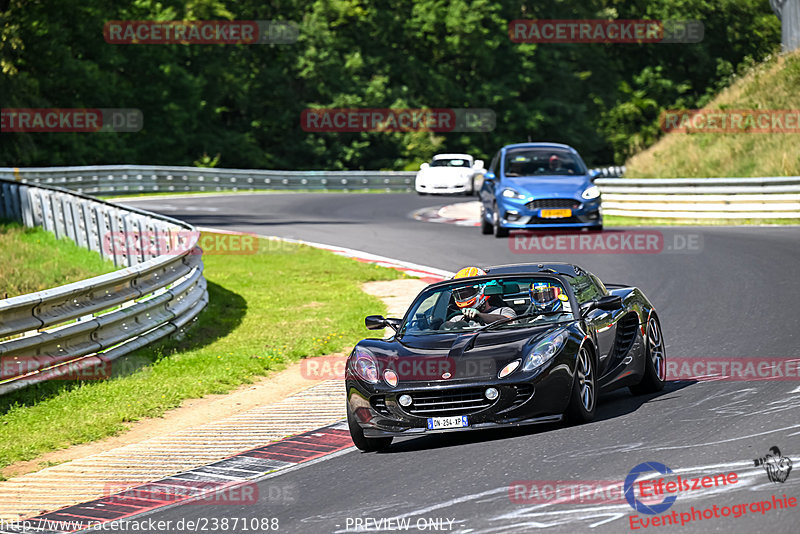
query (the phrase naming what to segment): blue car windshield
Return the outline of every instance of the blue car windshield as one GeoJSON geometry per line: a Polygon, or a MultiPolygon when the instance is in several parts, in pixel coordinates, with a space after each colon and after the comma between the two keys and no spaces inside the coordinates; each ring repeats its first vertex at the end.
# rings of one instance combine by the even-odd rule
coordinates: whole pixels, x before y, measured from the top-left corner
{"type": "Polygon", "coordinates": [[[508,150],[505,155],[504,168],[504,174],[508,177],[513,177],[553,175],[562,175],[567,176],[582,175],[586,173],[586,169],[578,157],[568,151],[556,149],[528,148],[522,148],[508,150]]]}
{"type": "Polygon", "coordinates": [[[498,330],[519,328],[542,324],[546,324],[575,319],[564,287],[556,280],[534,276],[509,279],[484,280],[480,282],[466,281],[445,286],[422,294],[414,303],[400,331],[400,335],[428,335],[475,330],[487,324],[479,319],[470,319],[464,313],[467,308],[474,308],[484,313],[513,317],[531,314],[536,314],[499,326],[498,330]]]}

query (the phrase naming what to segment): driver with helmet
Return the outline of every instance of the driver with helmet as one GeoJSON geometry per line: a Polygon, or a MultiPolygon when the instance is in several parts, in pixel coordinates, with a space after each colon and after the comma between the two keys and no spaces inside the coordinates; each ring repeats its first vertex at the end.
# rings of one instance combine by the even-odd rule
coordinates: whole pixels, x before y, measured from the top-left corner
{"type": "MultiPolygon", "coordinates": [[[[491,303],[489,296],[485,295],[485,288],[490,285],[499,285],[495,280],[489,282],[466,286],[453,290],[453,299],[462,313],[450,319],[447,323],[451,324],[461,321],[466,321],[471,326],[478,326],[488,324],[503,319],[516,317],[514,310],[503,303],[491,303]]],[[[478,267],[468,267],[462,269],[455,274],[454,279],[486,275],[487,273],[478,267]]]]}

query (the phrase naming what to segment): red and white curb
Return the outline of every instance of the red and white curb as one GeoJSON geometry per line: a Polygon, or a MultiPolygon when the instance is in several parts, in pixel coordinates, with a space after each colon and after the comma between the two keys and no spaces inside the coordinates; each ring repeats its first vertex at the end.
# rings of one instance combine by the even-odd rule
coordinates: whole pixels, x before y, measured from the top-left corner
{"type": "Polygon", "coordinates": [[[0,527],[0,533],[15,534],[25,532],[36,532],[42,534],[61,534],[95,528],[105,523],[123,520],[165,507],[195,502],[199,504],[220,504],[221,499],[227,504],[251,504],[258,500],[258,487],[251,480],[351,448],[353,444],[345,424],[339,423],[303,433],[244,452],[211,464],[176,474],[166,478],[126,489],[117,493],[98,499],[16,522],[4,522],[0,527]]]}

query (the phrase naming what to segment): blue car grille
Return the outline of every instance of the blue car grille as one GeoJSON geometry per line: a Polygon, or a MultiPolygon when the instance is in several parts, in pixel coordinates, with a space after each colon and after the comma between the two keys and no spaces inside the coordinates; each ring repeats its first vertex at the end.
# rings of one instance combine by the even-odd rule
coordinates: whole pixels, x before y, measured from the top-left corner
{"type": "Polygon", "coordinates": [[[409,414],[426,417],[465,415],[485,409],[492,405],[494,401],[490,401],[484,397],[484,388],[476,388],[461,388],[436,391],[411,392],[412,404],[405,409],[409,414]]]}
{"type": "Polygon", "coordinates": [[[581,203],[573,199],[539,199],[531,201],[526,204],[527,208],[532,210],[545,209],[578,209],[581,203]]]}

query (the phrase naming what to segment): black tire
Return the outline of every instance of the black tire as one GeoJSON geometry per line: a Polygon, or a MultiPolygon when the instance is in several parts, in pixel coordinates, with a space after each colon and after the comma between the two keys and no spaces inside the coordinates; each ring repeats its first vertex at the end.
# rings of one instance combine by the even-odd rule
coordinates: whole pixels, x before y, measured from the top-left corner
{"type": "Polygon", "coordinates": [[[493,206],[493,232],[496,238],[503,238],[508,237],[509,233],[508,229],[503,227],[500,221],[499,211],[496,202],[493,206]]]}
{"type": "Polygon", "coordinates": [[[601,224],[602,225],[593,226],[589,228],[589,231],[594,232],[602,232],[603,230],[603,225],[601,224]]]}
{"type": "Polygon", "coordinates": [[[486,220],[485,213],[485,209],[482,204],[480,212],[481,224],[481,233],[484,235],[489,235],[493,234],[494,230],[492,223],[486,220]]]}
{"type": "Polygon", "coordinates": [[[566,419],[570,424],[581,424],[591,422],[595,417],[597,401],[597,395],[596,368],[594,360],[588,349],[584,346],[579,351],[576,363],[576,371],[569,404],[565,413],[566,419]]]}
{"type": "Polygon", "coordinates": [[[470,183],[470,187],[469,191],[465,192],[466,196],[473,196],[476,194],[475,187],[475,180],[473,176],[470,183]]]}
{"type": "Polygon", "coordinates": [[[348,407],[347,412],[347,420],[350,434],[355,446],[362,451],[367,452],[374,452],[386,449],[391,445],[393,437],[373,438],[368,438],[364,436],[363,430],[356,421],[348,407]]]}
{"type": "Polygon", "coordinates": [[[419,191],[417,192],[419,196],[425,196],[429,193],[419,191]]]}
{"type": "Polygon", "coordinates": [[[638,385],[628,387],[633,395],[638,395],[653,393],[663,390],[666,379],[666,353],[659,321],[655,316],[651,316],[648,321],[646,333],[645,369],[644,376],[638,385]]]}

